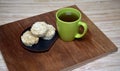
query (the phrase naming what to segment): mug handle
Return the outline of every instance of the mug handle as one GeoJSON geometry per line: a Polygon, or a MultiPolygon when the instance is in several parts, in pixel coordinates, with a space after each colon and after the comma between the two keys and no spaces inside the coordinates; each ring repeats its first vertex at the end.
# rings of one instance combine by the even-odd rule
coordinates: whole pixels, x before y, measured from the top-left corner
{"type": "Polygon", "coordinates": [[[79,27],[82,26],[84,30],[82,34],[78,33],[75,35],[75,38],[81,38],[82,37],[86,34],[88,26],[87,25],[85,22],[80,21],[78,24],[79,27]]]}

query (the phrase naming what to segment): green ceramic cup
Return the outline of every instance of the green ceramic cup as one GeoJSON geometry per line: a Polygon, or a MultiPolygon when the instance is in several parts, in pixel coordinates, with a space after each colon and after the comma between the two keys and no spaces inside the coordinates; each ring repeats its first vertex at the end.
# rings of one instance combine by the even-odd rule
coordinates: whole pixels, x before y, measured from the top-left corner
{"type": "MultiPolygon", "coordinates": [[[[81,21],[81,16],[82,18],[80,11],[76,10],[78,9],[70,8],[63,8],[59,9],[56,13],[56,20],[57,28],[60,38],[65,41],[71,41],[75,39],[76,38],[81,38],[86,34],[87,30],[87,24],[86,23],[81,21]],[[76,20],[72,21],[65,21],[60,19],[61,15],[64,16],[63,14],[70,14],[68,15],[73,14],[75,14],[78,18],[76,20]],[[79,33],[80,29],[79,31],[80,26],[82,26],[84,30],[83,33],[79,33]]],[[[74,16],[70,17],[73,18],[73,17],[74,16]]]]}

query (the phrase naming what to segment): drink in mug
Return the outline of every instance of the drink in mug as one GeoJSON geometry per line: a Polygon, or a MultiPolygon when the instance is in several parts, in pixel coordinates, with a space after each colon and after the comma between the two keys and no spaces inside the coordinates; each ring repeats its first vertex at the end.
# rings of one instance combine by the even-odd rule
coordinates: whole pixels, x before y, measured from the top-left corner
{"type": "Polygon", "coordinates": [[[86,33],[88,28],[86,23],[81,21],[81,16],[82,18],[80,11],[76,10],[78,9],[70,8],[63,8],[59,9],[56,13],[56,20],[57,28],[60,38],[65,41],[71,41],[75,39],[76,38],[82,38],[86,33]],[[84,30],[83,29],[83,33],[79,33],[80,29],[79,31],[80,26],[82,26],[84,30]]]}

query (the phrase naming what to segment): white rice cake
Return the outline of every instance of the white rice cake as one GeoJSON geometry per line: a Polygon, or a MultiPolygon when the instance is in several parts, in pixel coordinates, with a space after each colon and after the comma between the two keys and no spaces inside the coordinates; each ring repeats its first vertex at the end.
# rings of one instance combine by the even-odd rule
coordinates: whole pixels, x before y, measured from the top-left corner
{"type": "Polygon", "coordinates": [[[39,40],[39,38],[33,35],[30,31],[27,31],[24,33],[23,34],[21,37],[22,42],[27,46],[32,46],[33,44],[37,44],[39,40]]]}
{"type": "Polygon", "coordinates": [[[55,34],[55,28],[51,25],[48,24],[47,27],[48,31],[47,32],[43,38],[43,39],[48,40],[52,39],[55,34]]]}
{"type": "Polygon", "coordinates": [[[46,33],[48,30],[46,25],[48,25],[44,22],[37,22],[33,24],[31,28],[31,30],[32,34],[39,37],[43,37],[46,33]]]}

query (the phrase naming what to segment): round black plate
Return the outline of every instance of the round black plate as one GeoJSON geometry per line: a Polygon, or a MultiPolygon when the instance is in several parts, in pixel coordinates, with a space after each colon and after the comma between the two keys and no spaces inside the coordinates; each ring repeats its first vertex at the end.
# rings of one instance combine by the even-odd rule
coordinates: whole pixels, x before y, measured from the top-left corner
{"type": "MultiPolygon", "coordinates": [[[[50,40],[45,40],[41,38],[40,37],[38,43],[31,46],[27,46],[22,43],[22,40],[21,42],[24,46],[23,47],[28,50],[34,52],[44,52],[49,50],[56,40],[58,36],[58,34],[56,30],[54,37],[50,40]]],[[[31,29],[29,28],[27,28],[27,29],[23,31],[21,35],[26,31],[31,29]]],[[[20,40],[21,40],[21,39],[20,38],[20,40]]]]}

